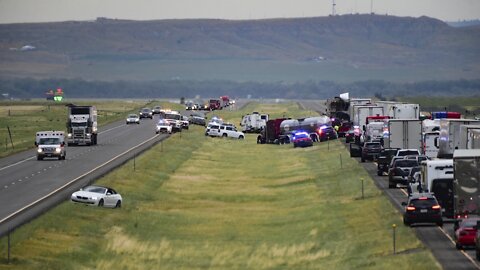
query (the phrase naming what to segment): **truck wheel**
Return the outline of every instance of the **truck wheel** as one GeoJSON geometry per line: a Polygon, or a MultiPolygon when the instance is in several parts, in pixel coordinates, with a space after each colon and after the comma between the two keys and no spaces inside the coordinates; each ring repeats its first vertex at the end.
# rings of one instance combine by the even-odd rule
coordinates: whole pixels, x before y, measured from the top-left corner
{"type": "Polygon", "coordinates": [[[43,157],[39,156],[37,156],[37,160],[43,160],[43,157]]]}
{"type": "Polygon", "coordinates": [[[362,155],[361,160],[361,162],[365,162],[365,159],[362,155]]]}
{"type": "Polygon", "coordinates": [[[224,138],[228,137],[226,136],[228,135],[224,133],[222,136],[224,138]]]}
{"type": "Polygon", "coordinates": [[[388,184],[389,189],[396,188],[396,185],[389,182],[389,186],[388,184]]]}
{"type": "Polygon", "coordinates": [[[62,158],[62,160],[65,160],[66,159],[66,155],[65,154],[62,158]]]}
{"type": "Polygon", "coordinates": [[[257,144],[261,144],[261,138],[259,137],[257,137],[257,144]]]}

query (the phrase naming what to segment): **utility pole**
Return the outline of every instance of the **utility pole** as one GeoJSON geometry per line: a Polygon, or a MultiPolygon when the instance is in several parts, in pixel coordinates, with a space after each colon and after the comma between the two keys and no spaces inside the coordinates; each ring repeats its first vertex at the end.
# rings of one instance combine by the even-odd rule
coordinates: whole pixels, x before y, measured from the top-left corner
{"type": "Polygon", "coordinates": [[[336,14],[335,7],[336,5],[335,0],[332,0],[332,16],[335,16],[336,14]]]}

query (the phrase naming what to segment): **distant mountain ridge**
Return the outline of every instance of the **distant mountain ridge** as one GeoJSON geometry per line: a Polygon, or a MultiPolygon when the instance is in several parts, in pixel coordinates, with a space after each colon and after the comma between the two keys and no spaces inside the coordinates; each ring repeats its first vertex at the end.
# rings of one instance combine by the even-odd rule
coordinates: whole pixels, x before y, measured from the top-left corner
{"type": "MultiPolygon", "coordinates": [[[[193,61],[225,61],[234,65],[237,60],[260,61],[276,61],[294,63],[326,61],[331,64],[346,66],[352,69],[371,68],[377,69],[421,67],[463,70],[466,77],[475,75],[480,68],[480,27],[455,28],[442,21],[426,17],[415,18],[373,15],[346,15],[338,16],[289,19],[276,19],[237,21],[204,19],[143,21],[131,21],[100,18],[91,22],[79,22],[75,21],[51,23],[0,24],[0,71],[5,75],[43,77],[75,76],[62,74],[63,70],[122,60],[126,64],[144,61],[186,60],[193,61]],[[28,45],[35,46],[35,50],[23,54],[9,49],[28,45]]],[[[79,77],[89,79],[83,69],[77,68],[79,77]]]]}

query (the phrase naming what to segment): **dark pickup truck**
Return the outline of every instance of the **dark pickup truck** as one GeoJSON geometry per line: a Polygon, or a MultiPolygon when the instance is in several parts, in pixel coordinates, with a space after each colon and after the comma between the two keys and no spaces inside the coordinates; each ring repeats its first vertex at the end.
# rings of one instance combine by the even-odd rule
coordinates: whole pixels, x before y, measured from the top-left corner
{"type": "Polygon", "coordinates": [[[382,176],[383,174],[388,172],[389,166],[394,155],[395,156],[396,155],[399,149],[400,148],[385,148],[380,152],[378,157],[377,158],[377,174],[378,176],[382,176]]]}

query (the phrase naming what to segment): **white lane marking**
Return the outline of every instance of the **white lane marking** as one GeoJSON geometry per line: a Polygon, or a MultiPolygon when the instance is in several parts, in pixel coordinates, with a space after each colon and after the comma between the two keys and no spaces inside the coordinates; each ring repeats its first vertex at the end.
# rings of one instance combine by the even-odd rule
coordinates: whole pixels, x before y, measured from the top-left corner
{"type": "MultiPolygon", "coordinates": [[[[13,164],[11,164],[7,166],[0,168],[0,172],[1,171],[8,168],[12,167],[25,162],[32,159],[36,158],[36,156],[32,156],[32,157],[27,158],[19,161],[13,164]]],[[[121,127],[123,126],[116,126],[118,127],[114,127],[106,130],[99,133],[100,134],[116,129],[121,127]]]]}
{"type": "Polygon", "coordinates": [[[72,180],[43,197],[38,199],[31,203],[12,213],[4,218],[0,220],[0,224],[4,222],[14,216],[18,214],[36,204],[44,200],[70,185],[76,181],[89,174],[102,167],[116,159],[126,154],[136,148],[151,141],[152,140],[160,136],[161,135],[156,135],[151,138],[135,146],[134,146],[118,155],[114,157],[102,164],[83,174],[73,179],[72,180]]]}
{"type": "MultiPolygon", "coordinates": [[[[480,265],[478,264],[477,263],[475,259],[474,259],[467,253],[463,250],[460,250],[460,251],[466,258],[472,262],[477,269],[480,269],[480,265]]],[[[450,241],[455,247],[455,242],[451,237],[443,228],[436,226],[450,241]]],[[[408,193],[403,189],[400,190],[404,193],[404,194],[408,196],[408,193]]]]}

